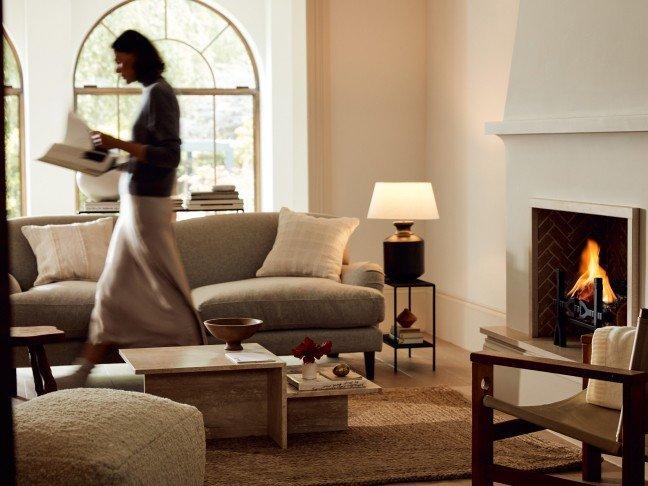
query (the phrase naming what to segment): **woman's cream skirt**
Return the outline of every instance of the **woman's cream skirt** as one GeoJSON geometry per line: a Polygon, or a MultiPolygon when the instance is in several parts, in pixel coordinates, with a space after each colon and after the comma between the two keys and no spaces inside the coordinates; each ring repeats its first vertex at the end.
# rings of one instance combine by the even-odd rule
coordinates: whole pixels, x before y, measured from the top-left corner
{"type": "Polygon", "coordinates": [[[110,344],[122,347],[150,347],[201,344],[205,342],[205,335],[201,322],[192,302],[189,286],[180,258],[172,225],[172,207],[170,198],[134,196],[127,193],[130,174],[124,173],[120,182],[120,215],[113,233],[104,269],[97,286],[96,297],[89,328],[89,341],[95,344],[110,344]]]}

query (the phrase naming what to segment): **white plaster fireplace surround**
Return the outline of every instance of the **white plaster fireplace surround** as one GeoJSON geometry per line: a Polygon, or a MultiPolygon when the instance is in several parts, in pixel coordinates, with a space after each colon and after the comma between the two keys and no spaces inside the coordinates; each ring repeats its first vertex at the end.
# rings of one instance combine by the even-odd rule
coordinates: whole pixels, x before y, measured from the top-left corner
{"type": "Polygon", "coordinates": [[[638,306],[648,305],[648,287],[645,283],[647,230],[644,213],[648,207],[648,59],[646,52],[648,33],[644,23],[648,20],[648,2],[637,0],[614,2],[607,0],[570,0],[522,1],[519,7],[518,25],[511,67],[504,120],[486,124],[486,132],[500,136],[505,144],[507,163],[507,327],[531,336],[533,331],[531,317],[531,201],[537,198],[599,204],[614,207],[639,208],[638,286],[638,306]]]}

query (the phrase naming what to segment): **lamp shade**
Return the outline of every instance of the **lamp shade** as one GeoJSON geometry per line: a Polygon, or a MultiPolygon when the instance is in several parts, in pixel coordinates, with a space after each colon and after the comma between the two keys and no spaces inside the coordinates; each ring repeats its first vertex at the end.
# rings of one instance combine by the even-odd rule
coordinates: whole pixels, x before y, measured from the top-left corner
{"type": "Polygon", "coordinates": [[[373,193],[367,216],[370,219],[411,220],[424,220],[439,219],[439,215],[432,186],[430,182],[376,182],[374,188],[373,193]]]}

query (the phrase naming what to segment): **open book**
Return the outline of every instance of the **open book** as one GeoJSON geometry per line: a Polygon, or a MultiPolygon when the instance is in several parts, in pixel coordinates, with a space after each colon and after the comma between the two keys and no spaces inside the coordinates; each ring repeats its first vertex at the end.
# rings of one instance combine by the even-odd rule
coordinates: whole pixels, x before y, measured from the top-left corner
{"type": "Polygon", "coordinates": [[[95,176],[100,175],[126,162],[127,158],[122,156],[95,150],[91,140],[91,131],[84,121],[71,111],[68,115],[66,135],[63,143],[52,145],[48,151],[38,160],[48,163],[95,176]]]}

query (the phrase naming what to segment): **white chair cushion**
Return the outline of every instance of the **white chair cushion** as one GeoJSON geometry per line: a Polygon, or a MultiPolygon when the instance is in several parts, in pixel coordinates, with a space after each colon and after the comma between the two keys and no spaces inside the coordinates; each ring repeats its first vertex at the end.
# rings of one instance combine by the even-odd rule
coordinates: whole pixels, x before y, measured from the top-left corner
{"type": "MultiPolygon", "coordinates": [[[[595,330],[592,340],[591,364],[629,370],[633,346],[636,334],[636,327],[627,327],[609,326],[595,330]]],[[[587,403],[618,410],[622,408],[622,384],[596,380],[589,380],[586,396],[587,403]]]]}

